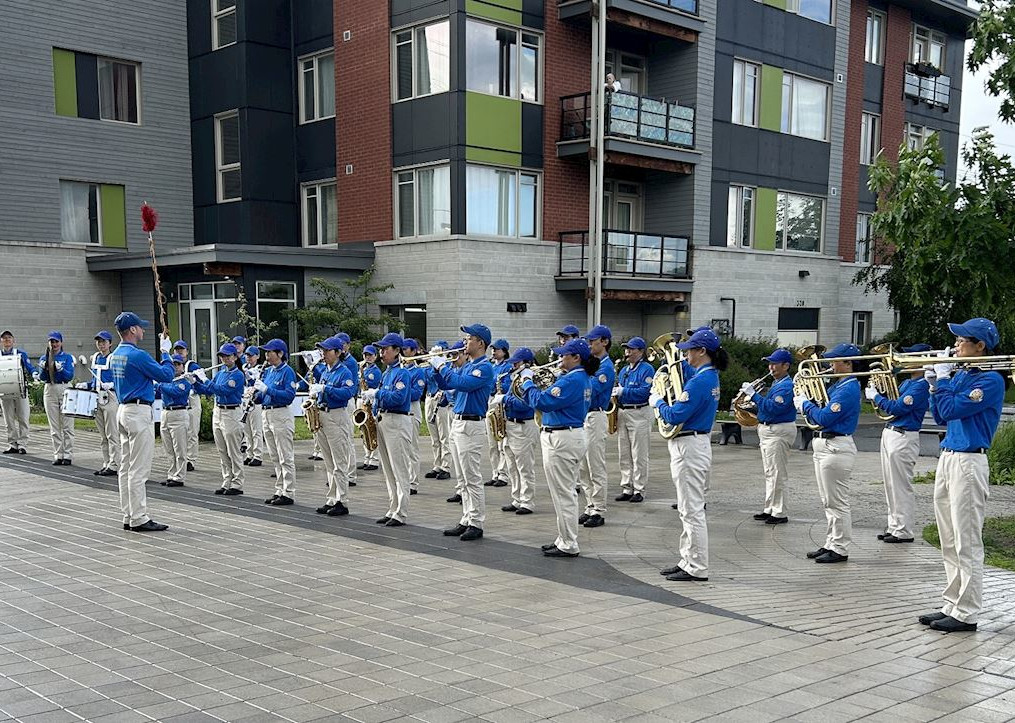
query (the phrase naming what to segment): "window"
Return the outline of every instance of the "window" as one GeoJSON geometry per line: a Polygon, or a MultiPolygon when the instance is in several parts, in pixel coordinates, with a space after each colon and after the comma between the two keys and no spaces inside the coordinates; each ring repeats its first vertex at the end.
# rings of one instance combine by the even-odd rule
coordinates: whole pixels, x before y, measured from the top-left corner
{"type": "Polygon", "coordinates": [[[308,247],[336,243],[337,237],[337,212],[336,185],[335,180],[321,183],[303,185],[303,244],[308,247]]]}
{"type": "Polygon", "coordinates": [[[330,50],[324,53],[299,59],[301,78],[299,94],[300,112],[300,122],[304,123],[335,117],[335,94],[334,53],[330,50]]]}
{"type": "Polygon", "coordinates": [[[265,338],[259,338],[255,336],[254,343],[259,344],[264,343],[270,338],[281,338],[287,341],[290,349],[296,348],[295,321],[286,317],[286,312],[296,308],[296,284],[291,282],[258,281],[256,292],[256,315],[259,326],[263,325],[265,338]]]}
{"type": "Polygon", "coordinates": [[[911,63],[928,63],[940,70],[944,70],[946,41],[944,35],[914,24],[912,38],[911,63]]]}
{"type": "Polygon", "coordinates": [[[754,199],[755,189],[751,187],[733,185],[729,186],[728,208],[728,215],[727,246],[732,247],[743,247],[747,248],[752,246],[754,223],[754,199]]]}
{"type": "Polygon", "coordinates": [[[758,119],[758,85],[760,77],[760,69],[758,65],[740,60],[734,60],[733,83],[732,122],[738,124],[756,127],[758,119]]]}
{"type": "Polygon", "coordinates": [[[139,98],[138,87],[139,65],[106,58],[97,58],[99,105],[99,119],[137,124],[139,120],[139,98]]]}
{"type": "Polygon", "coordinates": [[[858,213],[856,223],[856,237],[855,260],[858,263],[870,264],[871,259],[871,243],[870,222],[873,214],[865,213],[858,213]]]}
{"type": "Polygon", "coordinates": [[[394,93],[396,101],[431,94],[447,92],[450,86],[449,79],[450,57],[449,22],[445,20],[440,22],[396,32],[394,36],[394,93]]]}
{"type": "Polygon", "coordinates": [[[884,30],[886,26],[886,17],[884,13],[868,8],[866,23],[865,58],[866,62],[879,65],[883,64],[884,56],[884,30]]]}
{"type": "Polygon", "coordinates": [[[829,89],[826,84],[789,73],[784,73],[782,93],[782,119],[781,128],[782,132],[822,141],[827,139],[827,126],[829,89]]]}
{"type": "Polygon", "coordinates": [[[237,0],[212,0],[212,49],[216,50],[237,43],[237,25],[236,6],[237,0]]]}
{"type": "Polygon", "coordinates": [[[786,0],[785,5],[785,11],[792,13],[814,20],[828,24],[832,23],[832,0],[786,0]]]}
{"type": "Polygon", "coordinates": [[[476,234],[536,238],[538,233],[539,189],[539,174],[475,165],[467,165],[466,172],[467,233],[476,234]]]}
{"type": "Polygon", "coordinates": [[[520,99],[525,101],[540,102],[541,94],[539,79],[542,36],[514,29],[495,26],[469,18],[466,24],[466,86],[468,90],[520,99]]]}
{"type": "Polygon", "coordinates": [[[907,148],[912,151],[917,151],[922,150],[926,142],[936,131],[927,127],[907,122],[905,125],[905,135],[907,148]]]}
{"type": "Polygon", "coordinates": [[[824,202],[821,198],[790,193],[780,192],[777,197],[776,220],[776,248],[780,249],[810,252],[820,252],[822,245],[824,202]]]}
{"type": "Polygon", "coordinates": [[[413,338],[424,342],[427,338],[427,320],[425,304],[394,306],[380,306],[380,313],[402,321],[405,325],[404,329],[387,329],[399,333],[405,338],[413,338]]]}
{"type": "Polygon", "coordinates": [[[818,337],[820,308],[795,306],[793,307],[779,307],[778,312],[778,329],[777,338],[780,346],[804,346],[817,343],[818,337]]]}
{"type": "Polygon", "coordinates": [[[621,90],[631,93],[642,94],[646,91],[645,76],[645,61],[643,57],[622,52],[612,49],[607,49],[605,57],[604,75],[613,73],[617,81],[621,82],[621,90]]]}
{"type": "Polygon", "coordinates": [[[866,112],[862,113],[861,134],[860,165],[871,165],[877,157],[881,150],[880,137],[880,116],[866,112]]]}
{"type": "Polygon", "coordinates": [[[868,311],[853,311],[852,339],[852,343],[858,346],[863,346],[869,344],[871,340],[872,312],[868,311]]]}
{"type": "Polygon", "coordinates": [[[218,202],[234,201],[240,199],[242,190],[240,163],[240,143],[239,120],[237,110],[215,116],[216,165],[217,169],[217,194],[218,202]]]}
{"type": "Polygon", "coordinates": [[[448,235],[451,231],[450,202],[450,168],[446,165],[415,168],[396,172],[397,217],[396,222],[397,237],[404,237],[434,235],[448,235]]]}
{"type": "Polygon", "coordinates": [[[64,181],[60,181],[61,203],[61,236],[63,242],[101,244],[100,222],[100,196],[98,184],[64,181]]]}

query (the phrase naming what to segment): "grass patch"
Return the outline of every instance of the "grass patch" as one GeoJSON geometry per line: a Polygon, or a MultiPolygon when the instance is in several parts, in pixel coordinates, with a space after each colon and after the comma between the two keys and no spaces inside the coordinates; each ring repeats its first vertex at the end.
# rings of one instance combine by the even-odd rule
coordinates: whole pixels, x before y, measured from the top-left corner
{"type": "Polygon", "coordinates": [[[934,484],[936,479],[936,470],[929,470],[928,472],[921,474],[915,475],[912,480],[912,484],[934,484]]]}
{"type": "MultiPolygon", "coordinates": [[[[985,557],[985,564],[995,567],[1015,571],[1015,517],[989,517],[984,521],[983,537],[985,557]]],[[[940,549],[940,539],[938,529],[934,522],[924,527],[922,535],[924,540],[940,549]]]]}
{"type": "MultiPolygon", "coordinates": [[[[75,430],[88,431],[97,431],[97,427],[93,419],[85,419],[75,418],[75,430]]],[[[39,425],[48,427],[48,418],[44,412],[32,412],[30,415],[30,425],[39,425]]]]}

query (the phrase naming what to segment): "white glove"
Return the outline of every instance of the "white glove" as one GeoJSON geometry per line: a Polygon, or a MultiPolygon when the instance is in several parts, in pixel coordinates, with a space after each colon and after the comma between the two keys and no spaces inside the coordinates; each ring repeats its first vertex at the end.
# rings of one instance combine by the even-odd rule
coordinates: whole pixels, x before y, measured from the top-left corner
{"type": "Polygon", "coordinates": [[[955,365],[950,363],[943,363],[941,364],[935,364],[933,367],[935,376],[940,380],[949,378],[953,370],[955,365]]]}
{"type": "Polygon", "coordinates": [[[438,346],[434,346],[429,349],[431,354],[437,354],[437,353],[445,351],[442,347],[438,346]]]}
{"type": "Polygon", "coordinates": [[[108,391],[112,391],[114,388],[114,382],[102,382],[100,387],[104,390],[108,391]]]}
{"type": "Polygon", "coordinates": [[[88,383],[86,382],[75,383],[74,388],[81,390],[89,389],[88,388],[88,383]]]}
{"type": "Polygon", "coordinates": [[[208,380],[206,372],[202,369],[198,369],[194,374],[195,377],[203,382],[207,382],[208,380]]]}
{"type": "Polygon", "coordinates": [[[740,392],[749,399],[753,397],[753,396],[756,391],[753,385],[749,382],[745,382],[741,385],[740,392]]]}
{"type": "Polygon", "coordinates": [[[164,335],[160,335],[160,349],[162,353],[166,354],[170,353],[172,348],[172,344],[168,336],[163,334],[164,335]]]}
{"type": "Polygon", "coordinates": [[[434,370],[438,370],[444,365],[448,362],[448,357],[441,355],[431,357],[430,361],[430,365],[434,370]]]}
{"type": "Polygon", "coordinates": [[[323,392],[325,385],[323,384],[317,383],[309,386],[309,395],[313,397],[319,397],[323,392]]]}
{"type": "Polygon", "coordinates": [[[491,398],[490,402],[490,406],[497,406],[503,404],[505,396],[504,394],[496,394],[491,398]]]}
{"type": "Polygon", "coordinates": [[[623,391],[623,387],[619,386],[615,386],[612,390],[611,392],[611,396],[614,397],[619,397],[623,391]]]}
{"type": "Polygon", "coordinates": [[[530,380],[534,378],[534,373],[531,368],[525,367],[520,373],[520,378],[523,380],[530,380]]]}
{"type": "Polygon", "coordinates": [[[63,362],[57,361],[54,366],[56,371],[60,371],[62,372],[64,368],[64,366],[63,362]]]}
{"type": "Polygon", "coordinates": [[[794,405],[796,409],[799,413],[803,413],[803,406],[808,397],[801,395],[795,395],[793,399],[794,405]]]}
{"type": "Polygon", "coordinates": [[[873,403],[878,393],[877,389],[875,387],[868,385],[865,389],[865,398],[873,403]]]}
{"type": "Polygon", "coordinates": [[[365,404],[367,403],[372,404],[375,402],[378,391],[377,389],[369,389],[362,392],[361,401],[365,404]]]}
{"type": "Polygon", "coordinates": [[[648,402],[651,407],[655,407],[659,402],[664,400],[664,397],[654,392],[649,395],[648,402]]]}
{"type": "Polygon", "coordinates": [[[262,394],[268,392],[268,387],[262,380],[257,380],[253,386],[254,389],[262,394]]]}
{"type": "MultiPolygon", "coordinates": [[[[197,375],[193,373],[185,373],[182,378],[192,384],[196,383],[198,379],[197,375]]],[[[200,381],[206,381],[204,378],[200,381]]]]}
{"type": "Polygon", "coordinates": [[[39,371],[36,371],[32,373],[32,375],[33,381],[38,382],[42,381],[41,380],[41,375],[39,371]]]}

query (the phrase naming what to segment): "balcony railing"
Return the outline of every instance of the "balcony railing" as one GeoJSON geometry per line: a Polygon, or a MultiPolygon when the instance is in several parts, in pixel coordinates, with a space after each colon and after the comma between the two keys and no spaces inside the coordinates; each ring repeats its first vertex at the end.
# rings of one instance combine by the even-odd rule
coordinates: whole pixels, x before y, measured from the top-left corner
{"type": "Polygon", "coordinates": [[[907,63],[904,84],[904,92],[907,97],[922,101],[930,105],[948,108],[950,101],[950,76],[942,74],[934,68],[921,64],[913,64],[907,63]]]}
{"type": "MultiPolygon", "coordinates": [[[[698,14],[698,0],[648,0],[651,4],[655,4],[696,15],[698,14]]],[[[567,2],[573,2],[573,0],[558,0],[558,4],[563,4],[567,2]]]]}
{"type": "MultiPolygon", "coordinates": [[[[605,136],[634,139],[646,142],[684,148],[694,148],[695,109],[675,102],[624,92],[610,92],[605,95],[605,136]]],[[[561,141],[589,138],[592,113],[590,94],[586,93],[561,97],[561,141]]]]}
{"type": "MultiPolygon", "coordinates": [[[[691,244],[688,238],[615,230],[604,230],[603,263],[603,274],[615,276],[633,276],[681,279],[689,279],[691,271],[691,244]]],[[[560,232],[558,276],[587,276],[590,270],[588,230],[560,232]]]]}

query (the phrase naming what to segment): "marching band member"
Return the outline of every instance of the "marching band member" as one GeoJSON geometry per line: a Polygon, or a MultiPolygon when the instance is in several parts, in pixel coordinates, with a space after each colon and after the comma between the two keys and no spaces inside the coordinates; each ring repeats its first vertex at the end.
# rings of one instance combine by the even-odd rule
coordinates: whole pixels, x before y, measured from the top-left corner
{"type": "Polygon", "coordinates": [[[634,337],[623,344],[627,365],[618,373],[617,383],[612,392],[619,404],[618,435],[619,459],[622,492],[614,501],[642,502],[648,475],[650,434],[654,417],[653,411],[649,406],[648,402],[655,370],[644,358],[647,343],[640,337],[634,337]]]}
{"type": "Polygon", "coordinates": [[[162,364],[157,363],[148,353],[138,348],[148,323],[132,312],[124,311],[117,316],[114,323],[121,341],[109,360],[113,372],[114,390],[117,398],[120,402],[117,413],[117,424],[120,436],[121,457],[118,477],[119,495],[124,529],[139,532],[154,532],[168,530],[168,525],[155,522],[148,516],[145,483],[150,473],[154,448],[154,430],[152,408],[154,400],[155,382],[167,382],[173,379],[174,371],[169,355],[171,341],[167,335],[161,335],[159,345],[162,356],[162,364]]]}
{"type": "Polygon", "coordinates": [[[219,361],[224,364],[210,381],[201,378],[204,370],[188,373],[188,379],[200,394],[214,397],[215,404],[212,421],[213,434],[220,461],[222,486],[214,491],[216,495],[243,495],[244,473],[240,448],[242,437],[242,399],[245,377],[239,365],[237,348],[232,342],[221,345],[217,354],[219,361]]]}
{"type": "MultiPolygon", "coordinates": [[[[311,384],[314,383],[320,383],[327,368],[327,364],[319,356],[319,352],[315,351],[311,356],[303,356],[304,363],[308,366],[307,382],[311,384]]],[[[312,452],[308,459],[314,461],[323,461],[324,458],[317,439],[315,435],[312,452]]],[[[299,382],[298,391],[308,391],[307,383],[299,382]]]]}
{"type": "MultiPolygon", "coordinates": [[[[200,395],[197,391],[192,389],[188,403],[189,419],[189,433],[187,449],[187,471],[194,471],[197,459],[199,444],[199,435],[202,417],[202,407],[200,395]]],[[[181,356],[186,360],[185,369],[186,373],[195,373],[201,368],[199,364],[189,358],[189,351],[187,343],[183,340],[179,340],[174,343],[172,354],[181,356]]]]}
{"type": "MultiPolygon", "coordinates": [[[[931,387],[931,409],[936,422],[948,425],[937,467],[934,495],[935,515],[939,531],[947,584],[943,592],[944,605],[939,612],[920,616],[919,622],[936,630],[947,632],[972,631],[977,628],[977,619],[982,608],[983,564],[984,556],[982,533],[986,503],[989,493],[989,467],[986,453],[999,423],[1005,391],[1005,381],[1002,374],[971,367],[954,372],[953,364],[943,360],[925,372],[931,387]]],[[[993,354],[1001,340],[994,322],[983,318],[974,318],[962,324],[949,324],[949,329],[955,336],[955,357],[959,359],[993,354]]]]}
{"type": "Polygon", "coordinates": [[[512,375],[535,363],[535,355],[529,348],[523,347],[517,349],[508,360],[512,368],[512,373],[498,377],[498,392],[491,401],[491,405],[503,404],[507,424],[504,448],[504,456],[511,485],[511,503],[502,507],[502,511],[523,515],[532,513],[535,472],[535,452],[539,439],[539,428],[535,425],[534,411],[525,398],[520,398],[512,392],[512,375]]]}
{"type": "Polygon", "coordinates": [[[744,382],[740,391],[757,406],[759,440],[766,486],[765,502],[763,511],[754,515],[754,519],[773,525],[787,523],[784,495],[788,479],[788,454],[796,438],[796,413],[793,400],[793,381],[789,373],[793,359],[792,353],[785,349],[775,349],[769,356],[763,357],[774,380],[765,396],[761,395],[750,382],[744,382]]]}
{"type": "Polygon", "coordinates": [[[840,358],[860,355],[860,349],[854,345],[843,343],[824,353],[822,357],[830,360],[833,373],[842,375],[828,389],[828,404],[822,407],[803,396],[794,396],[794,407],[812,423],[820,425],[823,429],[814,433],[813,459],[819,494],[825,510],[827,529],[825,545],[807,554],[807,558],[819,563],[835,563],[847,561],[851,534],[851,513],[849,499],[849,477],[854,465],[857,450],[852,436],[858,424],[861,404],[861,390],[857,378],[848,375],[855,371],[855,362],[840,358]]]}
{"type": "Polygon", "coordinates": [[[709,329],[696,331],[685,341],[676,346],[686,352],[686,361],[696,371],[686,382],[680,395],[672,404],[667,404],[663,397],[653,392],[649,398],[650,405],[668,425],[682,425],[681,431],[668,441],[671,475],[676,488],[677,503],[682,525],[679,550],[680,558],[676,565],[660,571],[670,581],[706,581],[708,577],[708,534],[705,507],[705,500],[712,459],[710,435],[717,411],[720,392],[719,372],[728,368],[729,359],[716,334],[709,329]]]}
{"type": "Polygon", "coordinates": [[[95,422],[100,435],[100,445],[103,463],[99,470],[92,473],[97,476],[117,476],[120,459],[120,445],[116,419],[118,406],[118,402],[115,396],[112,371],[109,366],[112,337],[109,331],[103,330],[94,335],[97,351],[91,358],[90,363],[92,378],[82,386],[98,393],[98,403],[95,410],[95,422]]]}
{"type": "Polygon", "coordinates": [[[574,473],[586,454],[585,430],[584,425],[591,399],[590,378],[598,369],[600,363],[584,340],[576,338],[553,350],[560,360],[560,368],[564,373],[547,390],[540,390],[532,380],[533,371],[524,368],[520,373],[523,379],[522,388],[527,404],[543,414],[540,439],[543,456],[543,466],[552,502],[555,508],[558,534],[553,543],[541,546],[545,557],[576,557],[580,552],[577,539],[578,525],[578,499],[574,483],[574,473]]]}
{"type": "MultiPolygon", "coordinates": [[[[403,362],[403,365],[410,374],[410,416],[412,420],[412,441],[409,449],[411,478],[410,487],[410,495],[417,495],[420,478],[419,471],[419,433],[422,416],[420,401],[425,393],[426,385],[425,370],[417,364],[403,362]]],[[[402,351],[403,357],[417,355],[420,350],[419,343],[414,339],[405,337],[402,351]]]]}
{"type": "Polygon", "coordinates": [[[486,416],[490,399],[490,391],[494,384],[493,368],[487,356],[487,349],[491,341],[490,329],[481,323],[459,327],[468,337],[462,356],[469,357],[458,371],[449,366],[447,357],[439,356],[431,358],[431,364],[440,377],[442,388],[455,389],[454,417],[452,437],[453,453],[457,459],[463,509],[459,525],[444,530],[444,536],[459,536],[462,541],[470,541],[482,538],[485,518],[485,491],[482,483],[481,452],[486,436],[486,416]]]}
{"type": "MultiPolygon", "coordinates": [[[[915,525],[915,495],[912,485],[913,474],[920,450],[919,432],[930,403],[930,389],[923,370],[917,369],[899,386],[898,399],[892,400],[880,394],[870,382],[865,390],[866,397],[878,409],[895,417],[886,424],[881,437],[880,455],[888,514],[887,527],[877,538],[889,544],[913,542],[915,525]]],[[[905,353],[924,352],[932,350],[929,344],[917,344],[900,350],[905,353]]]]}
{"type": "MultiPolygon", "coordinates": [[[[438,374],[435,377],[449,407],[448,417],[449,423],[448,438],[451,463],[454,469],[455,487],[455,493],[445,500],[449,503],[462,503],[462,496],[464,485],[463,478],[458,459],[454,452],[454,441],[453,410],[457,394],[455,390],[446,387],[438,374]]],[[[460,352],[450,359],[450,365],[455,369],[460,370],[469,359],[464,352],[465,344],[463,340],[459,339],[454,342],[447,351],[452,352],[460,352]]]]}
{"type": "Polygon", "coordinates": [[[294,371],[287,362],[288,346],[283,340],[275,338],[262,345],[266,360],[265,371],[255,383],[255,403],[261,403],[263,412],[263,427],[266,446],[274,464],[276,477],[275,490],[273,496],[265,500],[266,504],[277,506],[293,505],[295,493],[294,431],[294,417],[289,407],[295,398],[298,385],[294,371]]]}
{"type": "Polygon", "coordinates": [[[586,337],[592,353],[600,362],[598,370],[590,381],[591,397],[589,412],[584,424],[587,449],[585,459],[579,467],[579,483],[585,498],[585,508],[577,521],[585,527],[592,528],[605,525],[608,474],[606,454],[607,429],[608,425],[606,409],[610,404],[612,391],[616,381],[616,371],[609,353],[612,342],[612,333],[608,327],[601,325],[592,328],[586,337]]]}
{"type": "MultiPolygon", "coordinates": [[[[357,391],[359,386],[359,364],[352,353],[351,340],[350,335],[344,332],[340,332],[334,337],[342,342],[342,348],[340,352],[340,359],[349,371],[357,391]]],[[[351,443],[348,449],[349,458],[346,465],[347,473],[347,484],[351,487],[356,486],[357,482],[357,469],[355,447],[351,443]]]]}
{"type": "MultiPolygon", "coordinates": [[[[376,363],[378,350],[373,344],[364,346],[363,351],[363,360],[362,379],[365,383],[366,389],[378,389],[381,384],[382,373],[376,363]]],[[[364,439],[363,445],[364,455],[364,462],[356,468],[366,471],[371,471],[379,469],[377,450],[368,450],[364,439]]]]}
{"type": "MultiPolygon", "coordinates": [[[[158,390],[163,401],[163,408],[160,426],[162,441],[169,460],[167,479],[159,484],[169,487],[184,487],[186,476],[190,424],[189,401],[193,385],[185,378],[175,378],[171,381],[158,384],[158,390]]],[[[179,354],[171,356],[176,377],[183,377],[186,373],[187,359],[179,354]]]]}
{"type": "Polygon", "coordinates": [[[34,378],[45,383],[44,392],[44,403],[54,451],[54,465],[71,465],[75,429],[74,418],[63,414],[62,409],[63,392],[74,377],[74,357],[63,350],[63,337],[59,331],[51,331],[48,336],[48,348],[46,353],[41,356],[34,378]]]}
{"type": "MultiPolygon", "coordinates": [[[[449,436],[450,428],[450,409],[444,391],[438,388],[435,370],[428,366],[424,370],[426,386],[426,415],[434,459],[434,464],[432,470],[424,474],[425,478],[442,480],[450,478],[451,457],[449,436]]],[[[447,340],[438,340],[433,348],[446,351],[449,347],[447,340]]]]}
{"type": "MultiPolygon", "coordinates": [[[[5,421],[8,447],[2,454],[27,454],[26,445],[28,441],[30,418],[30,407],[29,398],[16,394],[0,394],[0,410],[5,421]]],[[[26,381],[34,377],[36,370],[32,365],[27,353],[15,347],[15,338],[11,330],[3,330],[0,334],[0,356],[18,356],[25,376],[26,381]]]]}
{"type": "Polygon", "coordinates": [[[389,501],[388,511],[375,523],[395,527],[404,525],[408,515],[409,489],[412,473],[408,446],[412,444],[413,435],[410,411],[411,373],[400,364],[400,355],[404,346],[404,339],[398,333],[387,333],[376,345],[379,349],[386,368],[379,388],[367,390],[361,393],[361,400],[372,404],[377,423],[378,454],[385,480],[389,501]]]}
{"type": "Polygon", "coordinates": [[[569,340],[580,338],[580,329],[574,325],[567,325],[555,333],[558,341],[558,347],[563,347],[569,340]]]}
{"type": "Polygon", "coordinates": [[[349,511],[346,502],[349,492],[349,477],[347,467],[350,462],[349,448],[352,444],[352,421],[349,409],[349,402],[357,393],[357,386],[340,355],[344,347],[344,343],[337,335],[315,345],[323,351],[323,360],[328,367],[321,381],[310,386],[310,397],[319,407],[321,415],[321,429],[314,434],[320,437],[320,446],[323,453],[329,485],[325,504],[315,509],[317,513],[332,516],[346,515],[349,511]]]}
{"type": "Polygon", "coordinates": [[[242,363],[247,345],[247,341],[245,337],[241,336],[235,336],[231,339],[231,343],[236,347],[238,358],[242,363]]]}
{"type": "MultiPolygon", "coordinates": [[[[505,440],[497,441],[494,437],[489,425],[487,425],[487,437],[488,451],[491,468],[491,478],[483,486],[503,487],[508,485],[508,477],[507,462],[503,455],[505,440]]],[[[500,380],[509,376],[512,366],[508,361],[510,348],[507,340],[502,338],[494,341],[491,345],[491,360],[495,382],[495,387],[492,393],[496,393],[500,380]]]]}
{"type": "MultiPolygon", "coordinates": [[[[263,421],[263,415],[261,405],[255,402],[250,404],[245,425],[245,436],[247,443],[243,465],[254,467],[262,467],[262,450],[264,446],[263,421]]],[[[261,376],[261,366],[259,362],[260,352],[258,346],[247,346],[244,351],[245,362],[243,366],[245,377],[245,395],[255,395],[254,384],[261,376]]]]}

